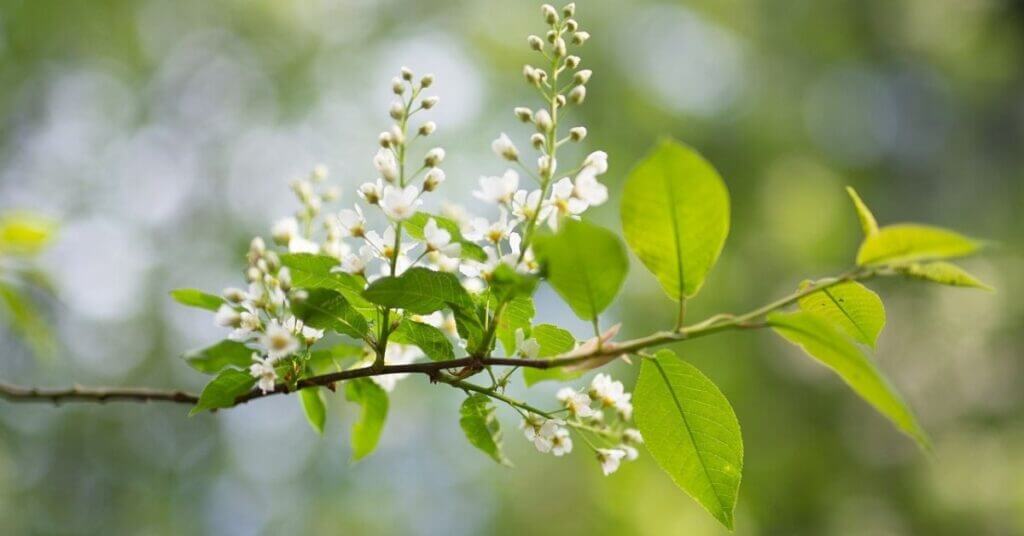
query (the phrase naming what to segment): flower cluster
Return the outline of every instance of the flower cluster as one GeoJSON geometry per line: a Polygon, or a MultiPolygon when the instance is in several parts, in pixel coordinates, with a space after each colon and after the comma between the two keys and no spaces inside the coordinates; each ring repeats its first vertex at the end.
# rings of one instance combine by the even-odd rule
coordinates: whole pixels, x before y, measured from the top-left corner
{"type": "Polygon", "coordinates": [[[623,459],[631,461],[638,457],[637,446],[642,443],[641,434],[635,429],[627,426],[632,416],[631,394],[626,392],[622,383],[614,380],[607,374],[601,373],[595,376],[586,392],[578,391],[570,387],[564,387],[557,392],[557,398],[560,402],[566,415],[565,419],[546,418],[535,414],[526,415],[521,425],[527,439],[542,453],[552,452],[557,457],[572,451],[573,445],[569,432],[569,427],[581,434],[590,434],[599,442],[608,443],[606,447],[598,447],[589,439],[587,444],[593,447],[605,475],[615,472],[623,459]],[[613,416],[607,419],[606,412],[611,412],[613,416]]]}

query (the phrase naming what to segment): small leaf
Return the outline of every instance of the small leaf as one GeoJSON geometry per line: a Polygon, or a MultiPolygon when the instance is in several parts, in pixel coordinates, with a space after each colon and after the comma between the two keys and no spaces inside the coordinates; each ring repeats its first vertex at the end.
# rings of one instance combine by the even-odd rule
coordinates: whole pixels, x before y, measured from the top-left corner
{"type": "Polygon", "coordinates": [[[213,311],[217,311],[221,305],[225,303],[223,298],[194,289],[184,288],[186,289],[177,289],[170,292],[172,298],[181,304],[192,307],[213,311]]]}
{"type": "Polygon", "coordinates": [[[386,392],[379,386],[371,380],[366,378],[360,378],[346,382],[346,399],[361,406],[360,416],[351,428],[352,461],[358,461],[371,453],[376,447],[380,438],[388,411],[388,397],[386,392]]]}
{"type": "Polygon", "coordinates": [[[624,236],[631,249],[656,277],[671,299],[678,301],[696,295],[722,251],[729,229],[730,208],[728,191],[717,171],[694,149],[673,140],[665,140],[633,170],[626,181],[622,200],[621,213],[624,236]]]}
{"type": "Polygon", "coordinates": [[[234,406],[237,398],[251,391],[257,379],[246,372],[231,368],[224,370],[206,385],[201,394],[199,400],[190,412],[190,416],[206,410],[230,407],[234,406]]]}
{"type": "Polygon", "coordinates": [[[208,374],[217,374],[228,367],[245,368],[252,363],[253,350],[239,342],[228,340],[223,340],[209,347],[187,353],[184,358],[189,365],[200,372],[208,374]]]}
{"type": "Polygon", "coordinates": [[[806,353],[834,371],[858,394],[879,412],[891,420],[898,428],[917,441],[924,451],[930,450],[930,442],[914,415],[890,383],[861,349],[847,335],[819,316],[803,311],[791,313],[773,313],[768,316],[768,322],[778,334],[790,342],[803,348],[806,353]]]}
{"type": "Polygon", "coordinates": [[[881,228],[879,232],[865,238],[858,251],[857,264],[863,266],[870,265],[899,264],[962,257],[975,253],[983,246],[980,242],[949,230],[917,224],[898,224],[881,228]]]}
{"type": "MultiPolygon", "coordinates": [[[[845,282],[825,288],[801,298],[798,303],[800,309],[822,317],[845,332],[858,342],[875,347],[877,339],[885,324],[886,316],[883,304],[878,295],[858,282],[845,282]]],[[[801,287],[803,290],[814,283],[806,282],[801,287]]]]}
{"type": "Polygon", "coordinates": [[[993,291],[993,288],[977,279],[972,275],[956,265],[946,262],[939,261],[923,264],[913,264],[895,267],[897,271],[907,276],[914,278],[951,286],[974,288],[993,291]]]}
{"type": "Polygon", "coordinates": [[[543,264],[548,281],[555,290],[570,306],[577,316],[585,320],[593,320],[610,305],[621,287],[628,269],[628,258],[621,242],[615,234],[608,230],[589,223],[570,219],[565,221],[558,234],[537,236],[534,241],[534,251],[543,264]]]}
{"type": "Polygon", "coordinates": [[[510,266],[502,262],[493,272],[488,282],[488,288],[492,297],[502,304],[518,297],[531,297],[540,281],[536,276],[520,273],[510,266]]]}
{"type": "Polygon", "coordinates": [[[18,212],[0,217],[0,254],[29,255],[35,255],[48,245],[54,236],[57,226],[55,222],[39,215],[25,212],[18,212]]]}
{"type": "Polygon", "coordinates": [[[870,210],[857,193],[852,187],[847,186],[846,190],[852,200],[865,236],[871,236],[879,232],[879,228],[876,219],[870,210]]]}
{"type": "Polygon", "coordinates": [[[529,333],[532,320],[535,314],[535,307],[531,297],[519,297],[509,301],[500,317],[496,333],[498,339],[504,347],[506,356],[513,356],[516,350],[515,343],[515,331],[521,328],[525,333],[529,333]]]}
{"type": "Polygon", "coordinates": [[[434,219],[439,228],[446,230],[451,236],[451,242],[461,244],[461,258],[484,262],[487,258],[486,252],[477,244],[464,238],[457,222],[449,218],[422,212],[418,212],[403,222],[403,229],[412,237],[420,241],[424,241],[424,228],[430,219],[434,219]]]}
{"type": "Polygon", "coordinates": [[[731,531],[734,521],[734,513],[743,467],[743,443],[739,424],[731,405],[714,383],[693,366],[681,360],[670,350],[661,350],[652,358],[643,360],[633,397],[636,423],[643,436],[647,450],[673,481],[731,531]]]}
{"type": "Polygon", "coordinates": [[[379,305],[402,309],[415,314],[428,314],[449,307],[473,308],[473,302],[454,274],[435,271],[421,267],[415,267],[407,270],[398,277],[384,277],[375,281],[363,292],[363,296],[368,300],[379,305]]]}
{"type": "Polygon", "coordinates": [[[365,337],[369,328],[365,318],[355,310],[341,294],[332,290],[321,288],[309,290],[307,298],[301,301],[295,301],[293,307],[294,313],[309,326],[319,329],[329,329],[348,336],[358,339],[365,337]]]}
{"type": "MultiPolygon", "coordinates": [[[[540,348],[537,358],[548,358],[571,352],[575,347],[576,341],[569,331],[550,324],[541,324],[534,327],[530,335],[538,341],[540,348]]],[[[584,371],[570,371],[563,367],[544,369],[523,367],[523,378],[528,387],[542,381],[550,380],[561,381],[568,381],[580,377],[584,371]]]]}
{"type": "Polygon", "coordinates": [[[289,268],[293,288],[314,289],[320,288],[332,290],[341,294],[364,317],[373,320],[376,316],[376,307],[361,296],[366,286],[366,282],[362,277],[340,272],[332,272],[333,268],[338,265],[337,259],[325,255],[303,254],[282,254],[281,259],[282,265],[289,268]]]}
{"type": "Polygon", "coordinates": [[[442,361],[454,359],[454,350],[451,342],[441,330],[433,326],[406,318],[392,334],[389,340],[398,343],[411,344],[420,348],[431,360],[442,361]]]}
{"type": "Polygon", "coordinates": [[[495,415],[495,408],[489,397],[481,394],[475,394],[468,397],[460,407],[460,424],[467,438],[471,444],[500,464],[510,466],[511,464],[501,450],[501,436],[500,424],[495,415]]]}
{"type": "Polygon", "coordinates": [[[326,403],[322,389],[319,387],[310,387],[299,390],[299,399],[308,422],[313,429],[319,434],[323,435],[326,415],[326,403]]]}

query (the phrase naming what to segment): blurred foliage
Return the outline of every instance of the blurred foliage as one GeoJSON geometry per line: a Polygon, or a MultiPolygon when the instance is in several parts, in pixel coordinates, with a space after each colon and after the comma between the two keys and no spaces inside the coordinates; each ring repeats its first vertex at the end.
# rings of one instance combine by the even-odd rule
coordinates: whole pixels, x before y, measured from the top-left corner
{"type": "MultiPolygon", "coordinates": [[[[718,169],[731,191],[733,223],[722,257],[687,317],[741,310],[791,291],[800,280],[848,267],[861,231],[841,187],[853,184],[881,221],[899,217],[955,228],[1002,244],[992,256],[968,263],[970,271],[1000,290],[996,295],[909,284],[873,286],[887,300],[888,326],[878,342],[879,363],[915,407],[936,446],[931,462],[841,385],[768,334],[739,334],[692,341],[675,349],[718,384],[735,408],[747,447],[736,524],[738,534],[1024,534],[1024,331],[1024,224],[1019,216],[1024,199],[1024,7],[1009,0],[664,1],[631,2],[579,2],[579,18],[593,35],[582,61],[595,72],[579,122],[590,130],[586,148],[609,151],[611,202],[596,213],[606,225],[618,221],[617,193],[632,163],[665,133],[693,145],[718,169]]],[[[287,179],[324,160],[348,190],[369,176],[377,132],[387,123],[388,80],[401,64],[438,74],[438,139],[449,152],[449,180],[440,191],[464,200],[477,175],[501,171],[487,147],[499,130],[523,136],[510,111],[530,94],[518,75],[529,54],[523,37],[540,26],[534,2],[402,1],[2,0],[0,15],[0,209],[29,208],[60,219],[63,231],[39,258],[60,294],[55,337],[68,351],[54,367],[41,367],[19,339],[0,331],[0,378],[49,386],[74,382],[199,388],[203,379],[175,356],[216,338],[204,312],[178,311],[165,293],[186,283],[216,289],[235,281],[249,237],[292,208],[282,201],[287,179]]],[[[519,434],[507,433],[506,452],[517,468],[503,470],[465,444],[458,423],[459,396],[411,379],[397,390],[378,452],[352,466],[345,432],[359,410],[334,394],[322,440],[309,431],[298,403],[282,398],[187,420],[187,407],[120,405],[58,408],[0,405],[0,523],[6,533],[417,534],[719,534],[714,521],[679,493],[648,456],[606,479],[587,456],[577,453],[565,460],[538,456],[519,434]]],[[[624,295],[612,308],[631,336],[672,324],[675,309],[635,259],[624,295]]],[[[571,312],[552,295],[537,302],[538,320],[572,324],[571,312]]],[[[549,381],[521,389],[526,398],[552,395],[549,381]]],[[[618,364],[613,373],[632,382],[637,370],[618,364]]]]}

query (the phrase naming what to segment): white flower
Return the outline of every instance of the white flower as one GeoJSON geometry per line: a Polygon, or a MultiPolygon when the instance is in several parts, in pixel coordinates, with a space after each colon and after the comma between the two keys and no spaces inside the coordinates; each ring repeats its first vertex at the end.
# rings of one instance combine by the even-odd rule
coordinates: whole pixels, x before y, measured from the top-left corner
{"type": "Polygon", "coordinates": [[[606,186],[597,181],[596,175],[592,168],[587,167],[577,175],[573,191],[574,197],[582,200],[591,206],[597,206],[602,204],[608,200],[608,191],[606,186]]]}
{"type": "Polygon", "coordinates": [[[592,380],[589,392],[590,397],[594,400],[600,403],[605,407],[616,407],[624,398],[628,401],[622,382],[613,380],[607,373],[599,373],[592,380]]]}
{"type": "Polygon", "coordinates": [[[468,239],[475,242],[480,241],[485,239],[496,244],[506,237],[511,229],[508,219],[508,213],[503,207],[499,207],[499,219],[494,222],[490,222],[485,218],[481,217],[473,218],[462,232],[463,236],[468,239]]]}
{"type": "Polygon", "coordinates": [[[430,192],[434,190],[447,179],[445,173],[441,168],[435,168],[430,169],[425,176],[423,186],[424,191],[430,192]]]}
{"type": "Polygon", "coordinates": [[[296,235],[292,237],[288,243],[288,249],[290,253],[304,253],[317,254],[320,252],[320,248],[318,244],[301,236],[296,235]]]}
{"type": "Polygon", "coordinates": [[[365,245],[359,248],[358,253],[351,253],[341,258],[340,268],[343,272],[351,274],[364,274],[367,264],[374,258],[375,253],[372,247],[365,245]]]}
{"type": "Polygon", "coordinates": [[[625,459],[628,461],[634,461],[638,458],[639,454],[638,450],[632,446],[626,445],[621,445],[617,448],[625,451],[625,459]]]}
{"type": "MultiPolygon", "coordinates": [[[[438,271],[450,273],[454,273],[459,270],[461,261],[460,257],[446,255],[438,251],[430,251],[427,255],[427,259],[438,271]]],[[[459,249],[461,253],[461,244],[459,249]]]]}
{"type": "Polygon", "coordinates": [[[498,204],[507,204],[511,202],[512,198],[518,187],[519,181],[519,176],[515,171],[510,169],[505,172],[502,176],[482,177],[479,179],[480,189],[473,192],[474,196],[483,201],[498,204]]]}
{"type": "Polygon", "coordinates": [[[584,170],[590,168],[595,175],[600,175],[606,172],[608,168],[607,159],[608,155],[603,151],[596,151],[589,154],[584,161],[583,166],[584,170]]]}
{"type": "Polygon", "coordinates": [[[499,137],[493,141],[491,146],[494,153],[498,156],[507,160],[514,161],[518,160],[518,153],[517,149],[511,140],[505,133],[501,133],[499,137]]]}
{"type": "Polygon", "coordinates": [[[225,304],[219,307],[215,314],[214,320],[217,325],[225,327],[238,327],[241,320],[241,314],[233,308],[225,304]]]}
{"type": "Polygon", "coordinates": [[[633,407],[631,403],[631,393],[624,393],[621,399],[615,404],[615,409],[623,420],[630,420],[632,416],[633,407]]]}
{"type": "Polygon", "coordinates": [[[269,358],[265,359],[261,359],[258,354],[254,353],[252,358],[254,362],[250,367],[250,374],[254,377],[258,379],[257,387],[265,394],[274,390],[277,378],[277,374],[273,366],[273,362],[269,358]]]}
{"type": "Polygon", "coordinates": [[[450,337],[458,337],[457,329],[457,325],[453,314],[440,311],[436,311],[428,315],[417,315],[412,318],[416,321],[427,324],[437,328],[450,337]]]}
{"type": "Polygon", "coordinates": [[[549,155],[543,155],[538,158],[538,170],[541,176],[546,177],[550,177],[554,175],[557,169],[557,160],[549,155]]]}
{"type": "Polygon", "coordinates": [[[461,244],[451,242],[451,235],[447,230],[440,228],[434,218],[430,218],[424,227],[423,231],[424,241],[426,242],[428,251],[436,251],[448,256],[458,256],[461,251],[461,244]]]}
{"type": "Polygon", "coordinates": [[[556,393],[557,399],[562,402],[572,415],[581,418],[588,418],[597,412],[591,406],[591,398],[586,394],[580,393],[569,387],[564,387],[556,393]]]}
{"type": "Polygon", "coordinates": [[[515,334],[516,354],[520,357],[526,359],[533,359],[537,357],[540,350],[540,346],[538,342],[535,338],[526,338],[523,328],[517,328],[515,334]]]}
{"type": "Polygon", "coordinates": [[[560,421],[548,419],[532,414],[530,414],[527,418],[522,421],[521,426],[527,439],[533,443],[537,450],[543,453],[547,453],[552,449],[554,441],[553,440],[556,435],[560,421]]]}
{"type": "Polygon", "coordinates": [[[523,190],[519,190],[515,192],[511,203],[513,216],[518,219],[524,221],[531,220],[536,214],[538,221],[543,221],[547,218],[551,208],[550,203],[541,201],[542,191],[538,189],[530,192],[523,190]]]}
{"type": "Polygon", "coordinates": [[[547,214],[547,223],[552,230],[557,230],[559,221],[563,217],[568,217],[577,216],[582,213],[588,208],[588,204],[583,200],[574,196],[574,186],[571,180],[567,176],[556,182],[552,187],[551,197],[549,203],[551,208],[547,214]]]}
{"type": "Polygon", "coordinates": [[[291,240],[299,234],[299,224],[295,217],[289,217],[277,221],[273,226],[271,232],[272,237],[275,242],[280,245],[285,246],[289,244],[291,240]]]}
{"type": "MultiPolygon", "coordinates": [[[[403,345],[395,343],[389,343],[385,352],[385,365],[398,365],[411,363],[418,358],[423,356],[422,352],[419,348],[409,345],[403,345]]],[[[399,373],[397,374],[391,374],[375,376],[370,378],[384,390],[389,392],[393,390],[398,380],[408,377],[408,373],[399,373]]]]}
{"type": "Polygon", "coordinates": [[[508,241],[511,251],[502,260],[507,264],[517,269],[517,271],[528,273],[538,268],[539,266],[534,256],[532,248],[527,248],[525,252],[522,252],[522,238],[518,233],[513,232],[509,234],[508,241]]]}
{"type": "Polygon", "coordinates": [[[415,212],[416,207],[422,203],[422,200],[418,199],[420,191],[414,186],[408,186],[404,188],[400,188],[389,185],[384,188],[383,196],[380,204],[383,211],[390,219],[397,221],[402,221],[412,216],[415,212]]]}
{"type": "MultiPolygon", "coordinates": [[[[395,257],[395,252],[394,248],[396,240],[396,232],[394,226],[388,226],[381,236],[375,231],[369,231],[365,234],[364,239],[378,257],[389,262],[395,257]]],[[[416,246],[416,244],[407,242],[402,244],[398,256],[405,255],[409,251],[416,246]]]]}
{"type": "Polygon", "coordinates": [[[384,186],[381,179],[378,179],[374,182],[369,182],[362,184],[359,188],[359,195],[368,203],[374,205],[379,203],[383,193],[384,186]]]}
{"type": "Polygon", "coordinates": [[[339,212],[337,219],[339,226],[343,232],[342,235],[346,236],[361,237],[365,232],[365,219],[361,209],[357,204],[353,209],[344,209],[339,212]]]}
{"type": "Polygon", "coordinates": [[[638,429],[628,428],[622,432],[623,440],[626,444],[632,444],[634,445],[643,443],[643,439],[641,434],[638,429]]]}
{"type": "Polygon", "coordinates": [[[259,316],[250,310],[247,310],[240,313],[240,318],[238,327],[229,334],[228,338],[233,341],[240,342],[246,342],[255,336],[262,326],[259,316]]]}
{"type": "Polygon", "coordinates": [[[282,326],[296,335],[300,335],[309,344],[314,343],[323,337],[325,331],[321,329],[316,329],[306,325],[294,316],[288,316],[282,326]]]}
{"type": "Polygon", "coordinates": [[[321,248],[324,254],[331,256],[337,259],[342,260],[351,253],[351,246],[342,240],[329,240],[323,244],[322,248],[321,248]]]}
{"type": "Polygon", "coordinates": [[[266,329],[265,333],[260,336],[259,343],[267,349],[269,362],[274,362],[295,352],[299,347],[299,343],[291,331],[283,326],[276,319],[270,321],[266,329]]]}
{"type": "Polygon", "coordinates": [[[425,165],[429,167],[435,167],[441,164],[445,157],[445,152],[443,148],[438,147],[430,150],[428,152],[425,156],[424,161],[425,165]]]}
{"type": "Polygon", "coordinates": [[[554,437],[551,439],[552,443],[552,448],[551,452],[556,456],[561,456],[570,453],[573,447],[573,443],[569,431],[565,428],[558,428],[555,433],[554,437]]]}
{"type": "Polygon", "coordinates": [[[394,182],[398,176],[398,165],[394,154],[390,149],[380,148],[373,159],[374,166],[384,179],[389,182],[394,182]]]}
{"type": "Polygon", "coordinates": [[[627,454],[624,450],[618,449],[597,449],[597,458],[600,463],[604,475],[609,475],[618,469],[621,461],[627,454]]]}

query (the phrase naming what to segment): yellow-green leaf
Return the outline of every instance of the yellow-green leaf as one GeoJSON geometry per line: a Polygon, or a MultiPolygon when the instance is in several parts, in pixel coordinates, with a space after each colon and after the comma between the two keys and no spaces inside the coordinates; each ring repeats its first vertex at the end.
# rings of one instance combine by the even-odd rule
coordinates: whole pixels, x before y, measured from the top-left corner
{"type": "Polygon", "coordinates": [[[857,264],[863,266],[871,265],[898,264],[962,257],[972,254],[979,250],[982,244],[978,241],[946,229],[917,224],[898,224],[881,228],[878,232],[865,238],[858,251],[857,264]]]}
{"type": "Polygon", "coordinates": [[[503,465],[512,465],[502,452],[501,445],[502,436],[499,422],[495,414],[495,408],[489,397],[481,394],[475,394],[468,397],[463,403],[460,409],[460,425],[463,430],[468,441],[495,461],[503,465]]]}
{"type": "Polygon", "coordinates": [[[768,322],[780,336],[804,349],[806,353],[834,371],[858,394],[878,411],[892,421],[896,427],[917,441],[924,451],[930,449],[929,439],[912,412],[895,389],[860,347],[855,344],[851,338],[823,318],[805,311],[790,313],[775,312],[768,316],[768,322]]]}
{"type": "Polygon", "coordinates": [[[183,288],[171,291],[170,294],[173,299],[181,304],[192,307],[213,311],[217,311],[225,302],[220,296],[209,294],[196,289],[183,288]]]}
{"type": "Polygon", "coordinates": [[[346,382],[346,399],[361,405],[360,416],[351,428],[352,462],[357,461],[370,454],[377,447],[388,411],[389,403],[386,391],[368,378],[360,378],[346,382]]]}
{"type": "Polygon", "coordinates": [[[299,396],[300,402],[308,422],[313,429],[319,434],[323,434],[326,416],[326,402],[321,387],[309,387],[299,390],[299,396]]]}
{"type": "Polygon", "coordinates": [[[898,271],[910,277],[951,286],[977,288],[990,291],[995,290],[958,266],[947,262],[938,261],[924,264],[913,264],[897,267],[898,271]]]}
{"type": "Polygon", "coordinates": [[[677,301],[696,295],[721,252],[729,229],[729,194],[723,181],[715,169],[692,148],[671,140],[663,142],[631,172],[625,184],[621,212],[624,235],[631,249],[657,278],[668,296],[677,301]]]}
{"type": "Polygon", "coordinates": [[[200,372],[208,374],[217,374],[228,367],[245,368],[252,363],[254,351],[242,343],[230,340],[223,340],[212,346],[187,353],[184,358],[189,365],[200,372]]]}
{"type": "MultiPolygon", "coordinates": [[[[886,318],[884,306],[878,295],[858,282],[846,282],[830,286],[801,298],[798,303],[800,309],[822,317],[845,332],[858,342],[874,347],[878,337],[885,324],[886,318]]],[[[806,282],[801,287],[801,291],[814,283],[806,282]]]]}
{"type": "Polygon", "coordinates": [[[256,379],[247,372],[231,368],[224,370],[205,386],[197,403],[190,412],[190,416],[205,410],[230,407],[234,406],[238,397],[249,392],[256,383],[256,379]]]}
{"type": "Polygon", "coordinates": [[[681,360],[670,350],[661,350],[652,358],[644,360],[633,396],[636,422],[643,436],[646,447],[659,465],[675,483],[729,529],[733,528],[734,512],[743,468],[743,443],[739,424],[731,405],[714,383],[693,366],[681,360]]]}
{"type": "Polygon", "coordinates": [[[57,227],[55,222],[39,215],[25,212],[18,212],[0,217],[0,254],[33,255],[42,250],[52,239],[57,227]]]}
{"type": "MultiPolygon", "coordinates": [[[[532,329],[530,337],[536,339],[539,345],[538,358],[549,358],[570,352],[576,347],[576,341],[570,332],[551,324],[539,324],[532,329]]],[[[524,367],[523,372],[524,381],[528,387],[545,380],[566,381],[577,378],[583,374],[584,370],[568,370],[564,367],[560,367],[544,369],[524,367]]]]}
{"type": "Polygon", "coordinates": [[[879,230],[877,222],[871,211],[853,188],[848,186],[846,189],[853,203],[863,231],[865,236],[870,236],[876,234],[879,230]]]}

